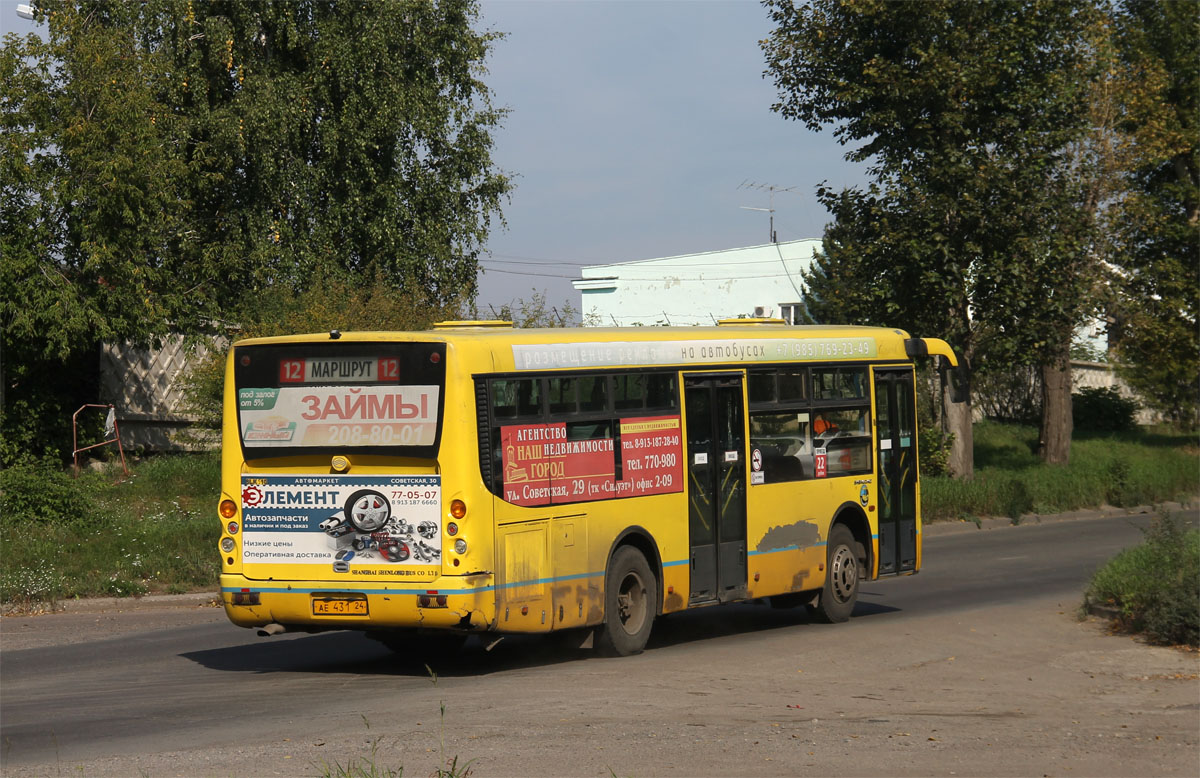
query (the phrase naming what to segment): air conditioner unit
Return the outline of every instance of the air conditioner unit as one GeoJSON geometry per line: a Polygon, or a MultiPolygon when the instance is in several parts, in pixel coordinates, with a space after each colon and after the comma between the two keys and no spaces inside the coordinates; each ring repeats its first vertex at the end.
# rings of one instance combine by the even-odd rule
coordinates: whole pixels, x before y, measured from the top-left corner
{"type": "Polygon", "coordinates": [[[773,316],[774,311],[773,306],[755,306],[753,314],[755,318],[764,318],[773,316]]]}

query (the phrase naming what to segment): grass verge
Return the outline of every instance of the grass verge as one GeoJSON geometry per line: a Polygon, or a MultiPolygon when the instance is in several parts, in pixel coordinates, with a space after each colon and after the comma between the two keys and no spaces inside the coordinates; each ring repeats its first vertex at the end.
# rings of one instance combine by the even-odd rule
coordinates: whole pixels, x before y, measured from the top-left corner
{"type": "Polygon", "coordinates": [[[1121,552],[1094,575],[1085,596],[1083,611],[1091,611],[1096,606],[1116,611],[1115,626],[1124,631],[1144,634],[1149,641],[1158,644],[1200,646],[1200,598],[1196,595],[1200,587],[1200,530],[1188,530],[1169,515],[1160,514],[1146,533],[1143,543],[1121,552]]]}
{"type": "Polygon", "coordinates": [[[974,428],[976,469],[974,480],[963,481],[941,476],[921,479],[923,520],[969,520],[984,516],[1006,516],[1017,522],[1026,513],[1049,514],[1107,504],[1117,506],[1142,505],[1195,496],[1200,490],[1200,452],[1194,435],[1159,431],[1137,431],[1107,434],[1077,435],[1073,440],[1069,466],[1045,466],[1036,455],[1038,432],[1034,427],[981,421],[974,428]]]}
{"type": "Polygon", "coordinates": [[[0,599],[7,604],[30,607],[63,599],[94,596],[127,596],[148,593],[178,593],[215,587],[220,568],[216,547],[219,530],[213,506],[219,490],[219,457],[215,454],[189,454],[149,458],[134,464],[131,478],[116,483],[120,468],[96,472],[84,471],[77,480],[56,466],[36,465],[10,468],[0,473],[0,599]]]}

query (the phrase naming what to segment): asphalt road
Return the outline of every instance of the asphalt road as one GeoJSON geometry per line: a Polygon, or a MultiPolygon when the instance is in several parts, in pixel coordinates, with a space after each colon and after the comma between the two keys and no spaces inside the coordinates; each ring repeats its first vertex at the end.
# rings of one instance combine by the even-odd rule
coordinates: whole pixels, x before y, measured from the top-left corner
{"type": "MultiPolygon", "coordinates": [[[[1195,656],[1137,645],[1140,659],[1124,655],[1134,644],[1073,619],[1090,573],[1119,550],[1137,542],[1150,517],[1144,514],[1087,518],[992,530],[930,528],[925,539],[925,566],[920,575],[865,585],[854,619],[846,625],[813,625],[799,612],[746,603],[673,615],[658,622],[646,653],[637,657],[605,660],[545,638],[506,638],[488,653],[474,642],[458,657],[431,660],[436,680],[422,667],[400,665],[386,649],[354,633],[264,637],[228,624],[219,608],[203,608],[7,617],[0,622],[0,767],[5,775],[321,775],[325,766],[366,759],[424,775],[452,754],[475,759],[476,775],[604,775],[795,774],[802,759],[812,774],[1057,774],[1042,769],[1045,760],[1074,758],[1075,774],[1174,774],[1175,759],[1195,773],[1199,706],[1195,656]],[[1133,674],[1191,685],[1166,689],[1184,703],[1156,707],[1138,724],[1168,733],[1173,750],[1165,761],[1147,730],[1145,753],[1121,742],[1125,763],[1073,735],[1061,744],[1053,721],[1063,716],[1104,736],[1109,718],[1125,714],[1100,706],[1137,693],[1094,687],[1096,675],[1129,684],[1128,661],[1148,667],[1133,674]],[[963,740],[953,752],[903,751],[921,715],[956,699],[953,731],[963,740]],[[1030,700],[1056,684],[1035,712],[1006,698],[1015,683],[1044,672],[1030,700]],[[896,730],[883,740],[823,727],[833,718],[896,730]],[[983,747],[1009,730],[1022,758],[998,762],[983,747]],[[1073,718],[1081,697],[1095,693],[1094,725],[1073,718]],[[944,674],[931,685],[908,686],[920,674],[944,674]],[[1053,672],[1067,655],[1079,658],[1053,672]]],[[[920,744],[938,746],[948,729],[920,744]]]]}

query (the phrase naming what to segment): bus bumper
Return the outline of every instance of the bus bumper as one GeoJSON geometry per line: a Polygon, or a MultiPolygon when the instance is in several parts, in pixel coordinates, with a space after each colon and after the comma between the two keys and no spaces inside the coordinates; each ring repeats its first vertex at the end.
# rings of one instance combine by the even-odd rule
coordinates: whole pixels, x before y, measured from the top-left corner
{"type": "Polygon", "coordinates": [[[278,624],[295,631],[317,631],[335,629],[377,630],[391,628],[439,628],[478,631],[492,629],[495,617],[495,589],[493,575],[443,576],[428,582],[393,585],[371,582],[372,586],[354,587],[318,581],[261,581],[234,574],[224,574],[220,576],[222,604],[231,623],[249,628],[278,624]]]}

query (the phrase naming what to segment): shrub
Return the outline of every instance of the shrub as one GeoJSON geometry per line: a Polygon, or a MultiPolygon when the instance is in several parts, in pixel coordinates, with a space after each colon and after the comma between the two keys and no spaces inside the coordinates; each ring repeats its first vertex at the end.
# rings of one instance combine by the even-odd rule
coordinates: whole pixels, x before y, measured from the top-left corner
{"type": "Polygon", "coordinates": [[[1124,397],[1114,388],[1087,387],[1072,395],[1072,410],[1074,427],[1078,430],[1100,432],[1118,432],[1132,430],[1136,425],[1136,415],[1140,406],[1136,400],[1124,397]]]}
{"type": "Polygon", "coordinates": [[[919,466],[922,477],[947,475],[951,448],[955,439],[954,433],[946,432],[936,425],[932,425],[919,430],[919,466]]]}
{"type": "Polygon", "coordinates": [[[72,521],[90,514],[93,508],[92,501],[76,480],[51,463],[44,462],[30,465],[20,465],[0,470],[0,516],[7,527],[20,523],[38,523],[72,521]]]}
{"type": "Polygon", "coordinates": [[[1121,552],[1094,575],[1085,598],[1085,605],[1099,604],[1114,607],[1119,611],[1118,623],[1124,629],[1145,634],[1152,643],[1200,646],[1200,600],[1196,597],[1200,583],[1200,530],[1185,530],[1178,520],[1164,513],[1153,522],[1141,544],[1121,552]]]}

